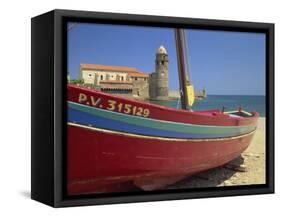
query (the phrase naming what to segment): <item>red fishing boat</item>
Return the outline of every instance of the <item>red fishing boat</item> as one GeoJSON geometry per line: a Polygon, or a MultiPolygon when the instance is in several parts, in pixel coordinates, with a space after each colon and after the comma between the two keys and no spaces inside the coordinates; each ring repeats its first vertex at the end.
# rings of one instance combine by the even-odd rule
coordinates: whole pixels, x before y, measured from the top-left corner
{"type": "Polygon", "coordinates": [[[249,113],[241,109],[228,113],[217,109],[205,111],[193,111],[189,108],[193,102],[194,95],[190,79],[185,67],[186,63],[184,50],[185,44],[183,29],[175,30],[178,60],[182,109],[171,108],[126,98],[75,85],[68,84],[68,135],[67,158],[67,186],[69,195],[89,194],[100,192],[125,191],[120,186],[124,183],[130,183],[145,190],[159,189],[175,182],[187,176],[222,165],[239,156],[249,145],[256,129],[259,114],[255,112],[249,113]]]}

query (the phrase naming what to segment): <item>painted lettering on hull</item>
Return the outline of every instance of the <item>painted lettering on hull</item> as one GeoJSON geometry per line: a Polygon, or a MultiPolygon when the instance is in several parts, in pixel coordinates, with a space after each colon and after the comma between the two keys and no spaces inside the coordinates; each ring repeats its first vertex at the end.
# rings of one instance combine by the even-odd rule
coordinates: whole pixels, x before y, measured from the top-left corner
{"type": "Polygon", "coordinates": [[[119,102],[115,100],[110,99],[106,100],[103,102],[101,98],[96,97],[92,96],[88,96],[87,94],[83,93],[79,93],[78,98],[78,102],[82,104],[85,104],[89,106],[103,108],[107,110],[113,111],[126,114],[139,116],[144,117],[148,117],[150,114],[150,110],[141,106],[138,106],[127,103],[126,104],[119,102]]]}

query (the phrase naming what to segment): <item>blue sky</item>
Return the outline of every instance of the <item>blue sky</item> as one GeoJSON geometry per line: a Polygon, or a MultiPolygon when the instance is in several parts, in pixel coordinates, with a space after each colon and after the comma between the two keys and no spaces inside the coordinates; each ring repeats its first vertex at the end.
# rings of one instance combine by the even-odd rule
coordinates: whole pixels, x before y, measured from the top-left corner
{"type": "MultiPolygon", "coordinates": [[[[229,95],[265,95],[265,34],[261,33],[251,33],[186,29],[186,33],[188,46],[188,53],[190,68],[191,80],[197,90],[201,89],[205,87],[208,94],[229,95]]],[[[170,28],[144,27],[119,25],[93,24],[79,23],[68,31],[68,71],[71,78],[77,78],[79,70],[79,63],[88,63],[125,66],[134,67],[141,71],[149,73],[154,72],[154,68],[155,52],[161,44],[167,49],[169,57],[169,87],[174,90],[179,88],[174,31],[174,29],[170,28]]]]}

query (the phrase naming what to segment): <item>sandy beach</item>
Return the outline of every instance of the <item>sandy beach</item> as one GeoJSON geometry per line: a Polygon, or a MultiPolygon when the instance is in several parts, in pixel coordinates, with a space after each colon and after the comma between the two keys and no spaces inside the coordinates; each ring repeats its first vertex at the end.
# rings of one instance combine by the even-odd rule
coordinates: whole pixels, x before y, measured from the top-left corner
{"type": "Polygon", "coordinates": [[[263,184],[266,182],[265,177],[265,118],[260,118],[258,122],[258,127],[253,139],[250,145],[241,155],[241,156],[228,164],[211,170],[194,175],[172,185],[167,187],[166,189],[178,189],[187,188],[206,187],[227,186],[244,185],[259,184],[263,184]]]}

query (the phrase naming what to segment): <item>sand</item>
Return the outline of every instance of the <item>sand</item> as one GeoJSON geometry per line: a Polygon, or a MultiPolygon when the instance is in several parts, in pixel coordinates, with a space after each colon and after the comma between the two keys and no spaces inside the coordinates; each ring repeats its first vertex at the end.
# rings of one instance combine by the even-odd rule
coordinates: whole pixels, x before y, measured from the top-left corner
{"type": "Polygon", "coordinates": [[[265,118],[260,118],[258,123],[258,127],[253,139],[250,145],[241,155],[241,156],[228,164],[218,168],[212,169],[208,171],[194,175],[174,184],[170,186],[166,187],[166,189],[178,189],[187,188],[204,187],[227,186],[243,185],[262,184],[266,184],[265,175],[265,118]],[[236,166],[241,165],[238,167],[236,166]]]}

